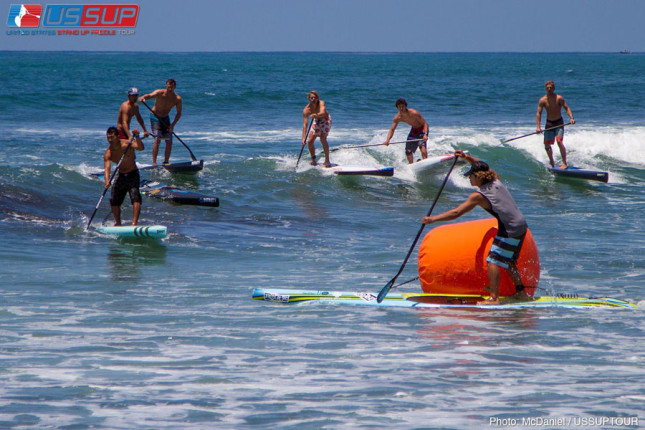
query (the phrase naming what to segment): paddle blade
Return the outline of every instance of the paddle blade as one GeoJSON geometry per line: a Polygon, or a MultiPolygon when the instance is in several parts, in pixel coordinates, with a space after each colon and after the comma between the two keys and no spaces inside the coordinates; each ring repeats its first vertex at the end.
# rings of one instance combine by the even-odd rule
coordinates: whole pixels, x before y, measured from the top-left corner
{"type": "Polygon", "coordinates": [[[391,289],[394,283],[395,279],[391,279],[383,288],[379,293],[377,297],[377,302],[380,303],[383,301],[391,289]]]}

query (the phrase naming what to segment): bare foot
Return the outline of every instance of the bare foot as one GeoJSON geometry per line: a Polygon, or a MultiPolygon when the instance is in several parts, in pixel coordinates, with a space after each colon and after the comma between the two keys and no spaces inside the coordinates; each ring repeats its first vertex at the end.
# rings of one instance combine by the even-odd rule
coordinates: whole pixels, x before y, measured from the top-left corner
{"type": "Polygon", "coordinates": [[[565,163],[562,163],[560,167],[560,169],[567,169],[568,167],[569,166],[565,163]]]}
{"type": "Polygon", "coordinates": [[[500,303],[499,299],[493,299],[492,297],[485,300],[479,301],[478,300],[477,305],[499,305],[500,303]]]}
{"type": "Polygon", "coordinates": [[[315,166],[317,165],[317,163],[315,159],[313,159],[310,161],[310,165],[315,166]]]}
{"type": "Polygon", "coordinates": [[[330,168],[331,167],[331,163],[328,161],[324,161],[326,162],[322,165],[326,168],[330,168]]]}
{"type": "Polygon", "coordinates": [[[531,301],[534,299],[526,293],[527,292],[523,290],[518,292],[517,292],[512,296],[511,297],[512,300],[523,301],[531,301]]]}

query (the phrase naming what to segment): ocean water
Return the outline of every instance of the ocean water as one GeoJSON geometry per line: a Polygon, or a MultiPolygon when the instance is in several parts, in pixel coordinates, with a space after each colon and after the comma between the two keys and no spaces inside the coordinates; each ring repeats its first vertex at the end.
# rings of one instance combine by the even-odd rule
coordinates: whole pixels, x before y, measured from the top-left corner
{"type": "MultiPolygon", "coordinates": [[[[645,174],[644,55],[607,54],[74,53],[0,52],[0,235],[0,428],[121,429],[304,429],[639,428],[645,420],[643,287],[645,283],[645,222],[643,218],[645,174]],[[324,303],[284,305],[251,301],[253,287],[377,292],[396,274],[447,171],[417,177],[406,168],[403,145],[333,151],[333,163],[395,166],[394,178],[341,178],[307,165],[306,153],[296,170],[306,93],[317,89],[335,121],[329,139],[331,147],[381,143],[390,127],[397,98],[404,97],[430,121],[430,155],[461,148],[488,162],[501,175],[527,219],[541,255],[540,295],[563,294],[624,299],[639,303],[640,309],[415,310],[336,306],[324,303]],[[147,173],[143,176],[220,197],[220,208],[181,206],[144,198],[141,224],[167,224],[170,236],[159,242],[122,242],[84,229],[102,191],[102,183],[87,174],[101,168],[106,128],[114,124],[127,87],[136,86],[144,93],[163,86],[168,77],[176,78],[185,109],[175,132],[206,165],[198,175],[147,173]],[[500,145],[500,140],[534,132],[537,102],[550,78],[572,109],[578,124],[565,128],[570,165],[609,171],[609,184],[554,179],[545,168],[547,158],[538,135],[500,145]]],[[[438,201],[435,214],[456,206],[472,191],[467,180],[454,171],[438,201]]],[[[417,267],[415,252],[398,281],[414,279],[417,267]]],[[[188,152],[176,140],[171,160],[188,161],[188,152]]],[[[111,222],[106,198],[93,223],[111,222]]],[[[474,209],[463,221],[489,217],[482,209],[474,209]]],[[[150,163],[151,141],[137,159],[150,163]]],[[[393,140],[404,140],[409,129],[400,125],[393,140]]],[[[418,282],[410,282],[398,290],[420,291],[418,282]]],[[[130,204],[124,203],[124,220],[131,219],[130,204]]]]}

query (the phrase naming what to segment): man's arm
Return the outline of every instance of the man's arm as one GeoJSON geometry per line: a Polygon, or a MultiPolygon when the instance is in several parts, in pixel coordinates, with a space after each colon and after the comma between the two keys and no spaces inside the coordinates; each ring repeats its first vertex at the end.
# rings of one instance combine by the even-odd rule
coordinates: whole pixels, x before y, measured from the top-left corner
{"type": "Polygon", "coordinates": [[[460,217],[461,216],[470,211],[477,206],[481,206],[485,199],[479,192],[473,192],[468,198],[467,200],[455,208],[436,216],[427,216],[422,219],[422,224],[431,224],[435,222],[450,221],[460,217]]]}
{"type": "Polygon", "coordinates": [[[143,119],[141,115],[139,110],[138,105],[135,104],[133,110],[134,108],[134,114],[139,124],[140,124],[144,131],[144,137],[148,137],[150,135],[149,134],[147,130],[143,119]]]}
{"type": "Polygon", "coordinates": [[[110,162],[111,152],[109,148],[105,151],[104,156],[104,174],[105,188],[109,187],[110,176],[111,170],[111,160],[110,162]]]}
{"type": "Polygon", "coordinates": [[[176,114],[174,119],[172,123],[169,127],[169,130],[172,134],[174,127],[179,120],[181,116],[182,112],[182,101],[181,97],[178,97],[178,100],[175,106],[176,110],[176,114]]]}
{"type": "Polygon", "coordinates": [[[564,99],[563,97],[562,99],[562,106],[565,110],[570,119],[571,124],[575,124],[575,119],[574,121],[573,115],[571,110],[564,99]]]}
{"type": "Polygon", "coordinates": [[[389,143],[397,127],[400,120],[398,119],[398,115],[394,117],[392,125],[388,133],[386,140],[385,139],[384,145],[389,145],[389,143]]]}
{"type": "Polygon", "coordinates": [[[159,89],[158,89],[150,93],[146,94],[140,97],[138,101],[143,102],[149,99],[154,98],[163,90],[159,89]]]}
{"type": "MultiPolygon", "coordinates": [[[[137,128],[132,132],[135,137],[135,138],[132,142],[132,148],[135,150],[141,151],[145,149],[143,142],[140,137],[140,132],[137,128]]],[[[127,143],[124,149],[127,148],[127,143]]]]}
{"type": "Polygon", "coordinates": [[[537,133],[541,133],[541,118],[542,112],[544,108],[543,99],[540,99],[537,110],[536,119],[536,131],[537,133]]]}
{"type": "Polygon", "coordinates": [[[128,139],[131,138],[131,134],[129,128],[127,114],[127,102],[123,102],[119,110],[118,119],[117,125],[118,124],[124,132],[128,138],[128,139]]]}

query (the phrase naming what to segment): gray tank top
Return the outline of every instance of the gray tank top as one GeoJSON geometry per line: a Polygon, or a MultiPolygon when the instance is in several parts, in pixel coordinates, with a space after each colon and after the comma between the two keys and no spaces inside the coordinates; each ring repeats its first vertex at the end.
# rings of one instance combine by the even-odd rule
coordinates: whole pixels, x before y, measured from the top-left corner
{"type": "Polygon", "coordinates": [[[519,237],[525,234],[527,229],[527,225],[526,221],[509,192],[503,183],[497,179],[481,186],[478,191],[487,199],[491,206],[491,210],[487,210],[498,220],[498,235],[505,237],[519,237]]]}

